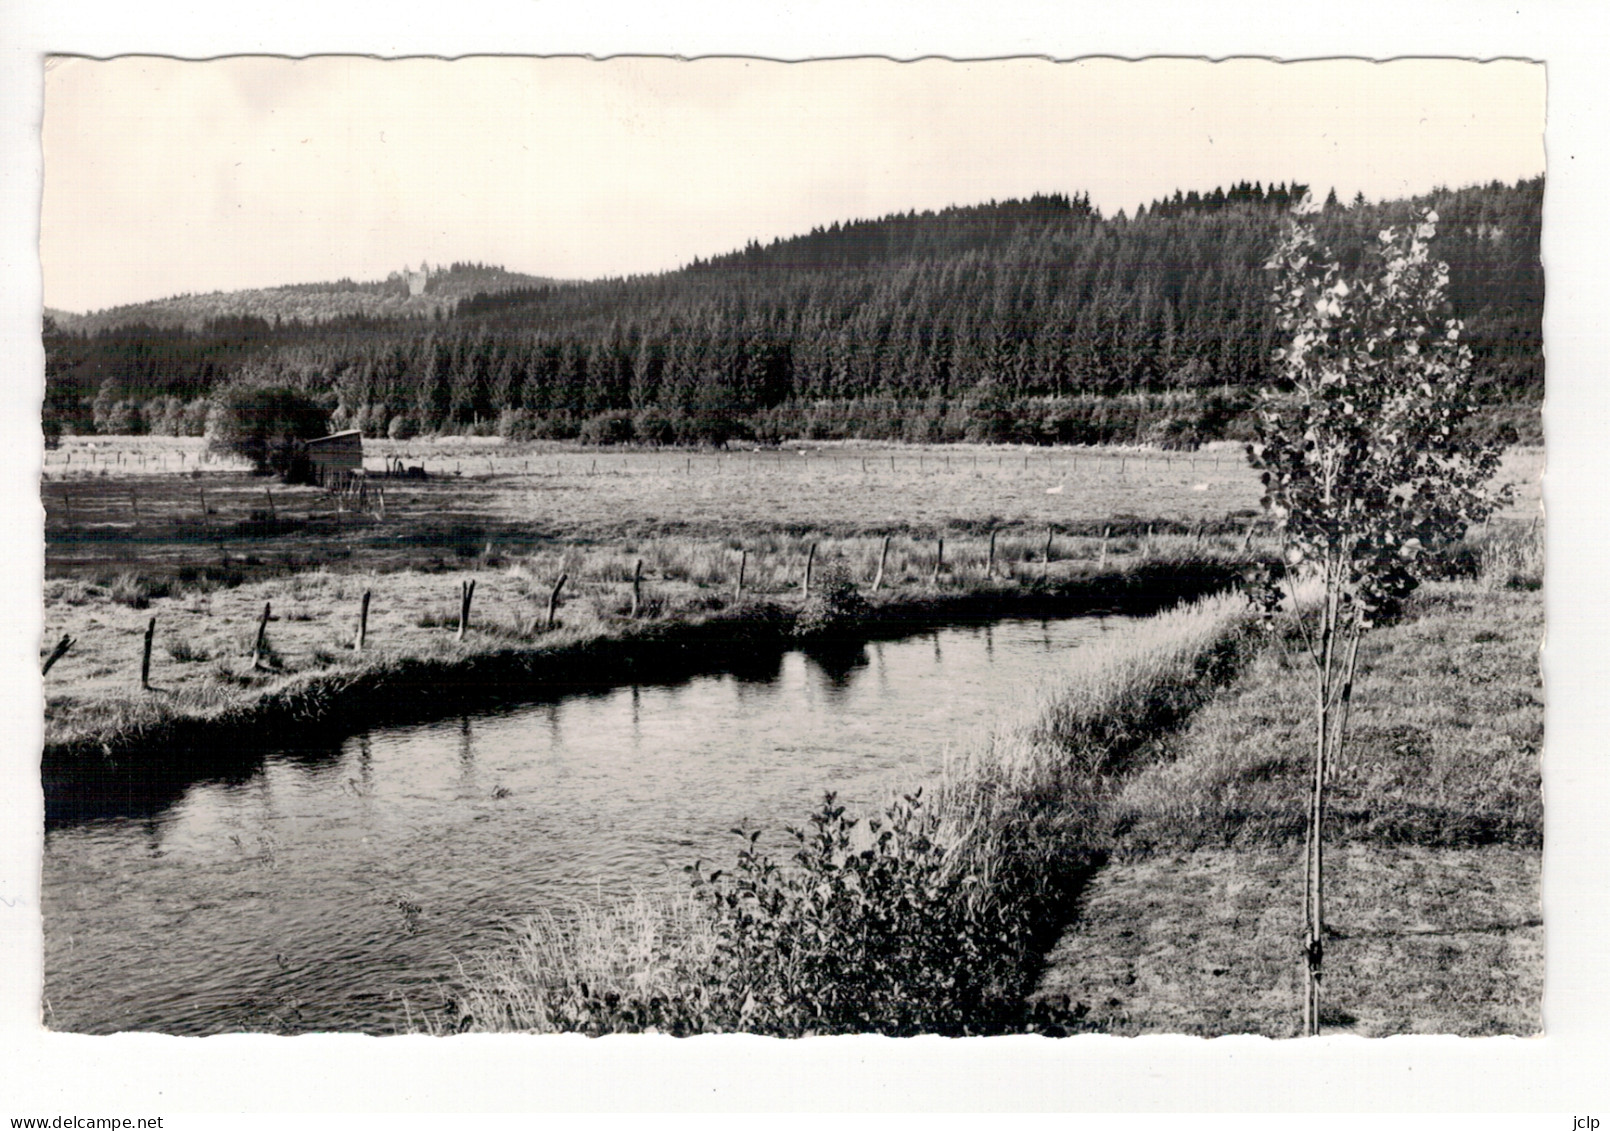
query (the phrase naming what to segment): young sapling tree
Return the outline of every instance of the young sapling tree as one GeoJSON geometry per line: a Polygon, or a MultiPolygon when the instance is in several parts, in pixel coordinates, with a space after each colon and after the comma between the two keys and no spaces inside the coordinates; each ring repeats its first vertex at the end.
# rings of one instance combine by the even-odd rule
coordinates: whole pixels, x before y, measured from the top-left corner
{"type": "Polygon", "coordinates": [[[1328,777],[1342,750],[1362,634],[1396,615],[1418,582],[1430,555],[1487,518],[1508,492],[1489,489],[1503,446],[1463,426],[1473,407],[1470,391],[1471,353],[1446,303],[1448,268],[1429,254],[1438,216],[1426,210],[1412,226],[1384,229],[1365,251],[1357,270],[1347,273],[1302,217],[1291,219],[1268,265],[1277,276],[1274,300],[1277,327],[1284,343],[1275,353],[1276,383],[1259,394],[1249,460],[1263,474],[1264,504],[1280,536],[1286,569],[1263,588],[1270,612],[1280,603],[1283,582],[1313,669],[1316,732],[1305,858],[1304,1033],[1318,1034],[1323,950],[1323,827],[1328,777]],[[1299,608],[1295,584],[1303,580],[1317,589],[1318,610],[1299,608]]]}

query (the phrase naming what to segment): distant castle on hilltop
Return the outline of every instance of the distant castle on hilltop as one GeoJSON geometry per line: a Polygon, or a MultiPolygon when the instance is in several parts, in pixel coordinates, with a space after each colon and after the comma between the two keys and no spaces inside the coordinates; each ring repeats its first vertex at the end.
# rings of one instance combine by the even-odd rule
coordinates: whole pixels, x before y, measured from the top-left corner
{"type": "Polygon", "coordinates": [[[431,274],[431,269],[427,263],[422,261],[417,272],[405,266],[402,273],[407,283],[410,297],[423,295],[431,274]]]}

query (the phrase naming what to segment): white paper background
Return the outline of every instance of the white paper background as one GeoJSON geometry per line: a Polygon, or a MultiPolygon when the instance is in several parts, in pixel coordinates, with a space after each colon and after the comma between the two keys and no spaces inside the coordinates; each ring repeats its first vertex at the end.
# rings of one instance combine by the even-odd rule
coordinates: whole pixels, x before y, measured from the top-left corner
{"type": "Polygon", "coordinates": [[[0,270],[0,532],[0,723],[0,1116],[215,1112],[697,1110],[1095,1111],[1244,1110],[1610,1111],[1610,983],[1605,821],[1610,780],[1602,734],[1606,397],[1605,289],[1607,35],[1598,4],[1354,2],[1311,11],[1286,3],[1183,3],[791,4],[770,15],[747,4],[398,3],[362,6],[300,0],[244,8],[171,0],[122,4],[13,0],[0,10],[0,270]],[[71,1037],[38,1030],[38,796],[41,515],[38,499],[40,371],[37,215],[41,166],[37,137],[43,55],[55,51],[94,55],[145,52],[201,57],[248,52],[413,54],[536,53],[738,54],[789,59],[830,56],[1182,55],[1531,57],[1549,64],[1548,181],[1546,207],[1549,505],[1546,923],[1550,939],[1545,1038],[1531,1041],[1174,1039],[829,1040],[783,1043],[751,1039],[460,1039],[71,1037]]]}

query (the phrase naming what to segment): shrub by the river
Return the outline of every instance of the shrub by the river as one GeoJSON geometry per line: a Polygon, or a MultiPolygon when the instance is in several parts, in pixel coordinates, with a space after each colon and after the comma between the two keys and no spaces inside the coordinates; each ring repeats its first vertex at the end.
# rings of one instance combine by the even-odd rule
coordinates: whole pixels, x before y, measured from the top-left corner
{"type": "Polygon", "coordinates": [[[869,1032],[893,1035],[940,1033],[954,1035],[993,1030],[1019,1006],[1014,971],[1016,925],[988,900],[973,898],[978,878],[954,868],[934,834],[938,823],[916,793],[894,802],[879,816],[860,822],[828,793],[806,829],[788,830],[795,849],[784,863],[767,854],[759,830],[734,829],[743,842],[730,872],[691,866],[692,898],[646,901],[583,913],[563,928],[552,919],[529,924],[512,954],[493,962],[450,1012],[463,1027],[602,1034],[621,1032],[748,1032],[779,1036],[869,1032]]]}
{"type": "Polygon", "coordinates": [[[795,634],[802,637],[823,636],[845,630],[866,613],[867,605],[846,565],[835,561],[822,567],[796,621],[795,634]]]}
{"type": "Polygon", "coordinates": [[[990,913],[990,904],[969,898],[978,878],[950,867],[944,846],[935,839],[937,823],[916,794],[906,796],[866,822],[865,835],[830,792],[806,829],[789,830],[796,846],[789,865],[779,865],[760,848],[758,831],[734,830],[745,839],[732,872],[692,870],[696,895],[711,911],[715,944],[710,960],[711,992],[706,999],[715,1027],[786,1036],[822,1033],[962,1034],[987,1025],[987,1019],[1015,1009],[1010,968],[1002,963],[1011,952],[1011,921],[990,913]]]}

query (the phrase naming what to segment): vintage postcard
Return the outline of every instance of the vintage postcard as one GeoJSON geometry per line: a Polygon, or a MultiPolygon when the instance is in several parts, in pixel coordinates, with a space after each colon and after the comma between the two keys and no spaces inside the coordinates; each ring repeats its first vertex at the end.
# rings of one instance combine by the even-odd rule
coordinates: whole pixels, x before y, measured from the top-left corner
{"type": "Polygon", "coordinates": [[[920,61],[244,58],[203,61],[53,58],[45,82],[42,248],[45,294],[45,1025],[78,1032],[754,1032],[764,1034],[1539,1033],[1543,961],[1540,891],[1543,68],[1523,61],[920,61]]]}
{"type": "Polygon", "coordinates": [[[746,1034],[821,1049],[817,1038],[1199,1037],[1525,1037],[1544,1035],[1545,294],[1546,66],[1533,59],[848,58],[163,56],[52,56],[43,64],[38,508],[42,514],[38,1024],[47,1034],[279,1035],[683,1037],[746,1034]]]}

